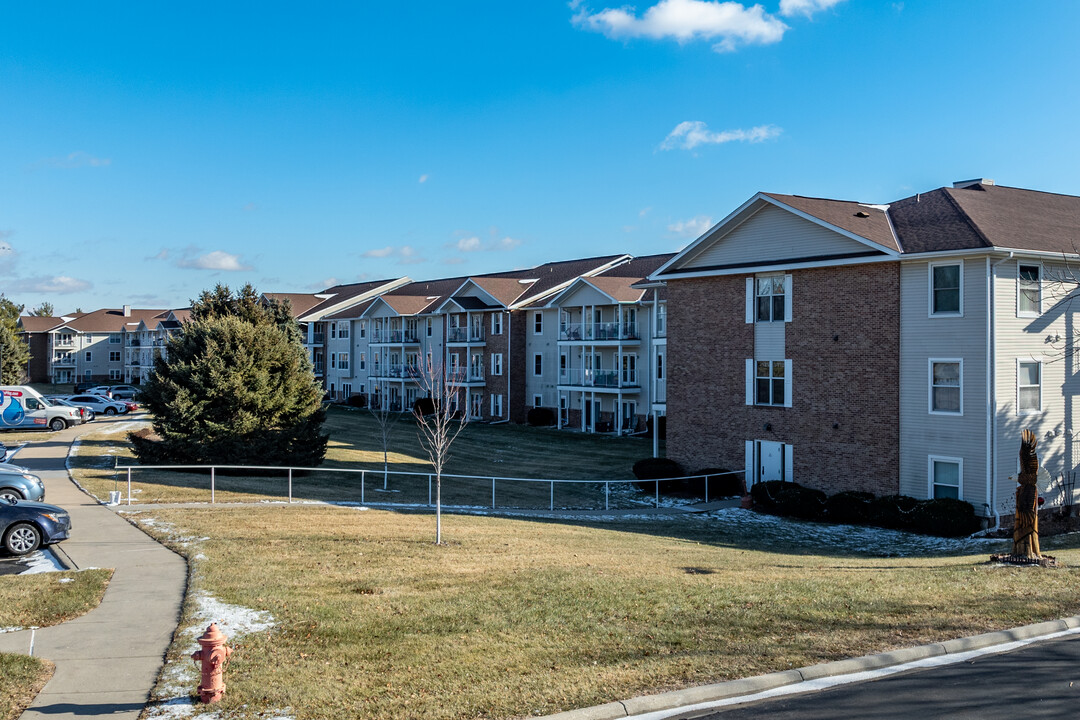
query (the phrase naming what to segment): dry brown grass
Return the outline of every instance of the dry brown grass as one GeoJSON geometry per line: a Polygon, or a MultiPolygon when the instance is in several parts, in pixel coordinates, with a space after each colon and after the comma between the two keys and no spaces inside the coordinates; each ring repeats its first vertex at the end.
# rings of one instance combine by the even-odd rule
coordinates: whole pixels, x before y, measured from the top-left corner
{"type": "MultiPolygon", "coordinates": [[[[444,523],[449,546],[433,546],[434,520],[429,516],[323,507],[152,509],[153,516],[176,526],[185,535],[206,536],[196,568],[197,587],[229,602],[271,612],[280,624],[277,630],[240,639],[230,667],[229,693],[220,709],[253,717],[259,712],[289,707],[296,718],[509,718],[540,714],[955,637],[1073,614],[1080,608],[1075,590],[1080,556],[1074,538],[1053,552],[1071,567],[1055,571],[989,567],[984,556],[875,559],[847,554],[770,552],[762,539],[737,537],[715,519],[594,526],[455,515],[444,523]]],[[[172,656],[181,659],[190,647],[173,647],[172,656]]]]}
{"type": "Polygon", "coordinates": [[[16,720],[30,704],[52,676],[55,665],[47,661],[22,655],[0,653],[0,720],[16,720]]]}
{"type": "Polygon", "coordinates": [[[45,627],[55,625],[86,613],[99,605],[112,574],[112,570],[94,569],[82,571],[55,572],[27,575],[9,575],[0,577],[0,627],[45,627]]]}

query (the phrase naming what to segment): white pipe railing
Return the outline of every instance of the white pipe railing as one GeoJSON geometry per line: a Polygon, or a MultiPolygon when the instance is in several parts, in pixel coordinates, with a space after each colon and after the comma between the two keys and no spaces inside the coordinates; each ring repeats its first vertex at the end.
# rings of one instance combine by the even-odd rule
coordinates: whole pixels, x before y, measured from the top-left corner
{"type": "MultiPolygon", "coordinates": [[[[480,476],[452,474],[442,474],[442,480],[491,480],[491,508],[496,509],[496,487],[498,482],[508,483],[549,483],[549,510],[554,510],[555,485],[604,485],[604,510],[610,509],[610,486],[654,483],[654,507],[660,507],[660,483],[704,479],[704,501],[709,502],[709,478],[731,475],[745,475],[743,470],[720,473],[653,479],[586,480],[539,478],[524,478],[484,475],[480,476]]],[[[334,468],[310,468],[286,466],[208,465],[116,465],[115,470],[125,470],[127,477],[127,505],[132,503],[132,470],[210,471],[210,504],[216,503],[216,482],[217,472],[223,470],[256,470],[280,472],[287,475],[287,501],[292,504],[294,497],[294,472],[360,474],[360,503],[366,503],[366,474],[370,472],[385,473],[381,470],[334,468]]],[[[391,471],[386,475],[427,478],[428,506],[432,506],[434,473],[400,471],[391,471]]],[[[508,504],[502,507],[513,509],[513,505],[508,504]]]]}

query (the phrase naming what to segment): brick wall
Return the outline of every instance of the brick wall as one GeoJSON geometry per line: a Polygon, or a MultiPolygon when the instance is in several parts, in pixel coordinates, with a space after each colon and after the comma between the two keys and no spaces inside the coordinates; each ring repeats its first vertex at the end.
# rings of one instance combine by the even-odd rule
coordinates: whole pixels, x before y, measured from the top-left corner
{"type": "Polygon", "coordinates": [[[485,347],[485,386],[483,390],[485,397],[484,418],[491,420],[507,419],[509,410],[508,383],[510,377],[510,368],[511,356],[508,340],[508,316],[503,317],[502,333],[497,335],[491,333],[491,321],[492,313],[485,313],[484,317],[486,342],[485,347]],[[498,417],[491,416],[491,397],[500,393],[503,397],[503,415],[498,417]],[[501,352],[503,359],[503,374],[497,377],[491,373],[491,356],[501,352]]]}
{"type": "Polygon", "coordinates": [[[507,355],[504,361],[510,384],[508,399],[509,420],[516,423],[525,423],[529,407],[526,396],[527,388],[526,372],[532,372],[528,365],[532,359],[527,357],[527,333],[531,332],[530,311],[513,311],[504,317],[504,333],[509,331],[507,355]]]}
{"type": "Polygon", "coordinates": [[[745,401],[745,359],[753,357],[753,325],[745,323],[745,275],[688,279],[669,282],[667,454],[691,470],[709,467],[744,468],[746,440],[774,440],[793,445],[793,480],[831,493],[852,488],[886,495],[899,491],[899,263],[881,263],[792,271],[793,319],[786,325],[785,356],[792,361],[792,408],[746,406],[745,401]]]}

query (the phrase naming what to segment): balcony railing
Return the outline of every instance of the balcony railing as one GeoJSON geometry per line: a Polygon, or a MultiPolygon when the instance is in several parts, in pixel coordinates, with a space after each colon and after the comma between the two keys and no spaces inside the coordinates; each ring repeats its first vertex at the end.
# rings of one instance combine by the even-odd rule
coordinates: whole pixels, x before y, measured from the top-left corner
{"type": "Polygon", "coordinates": [[[566,323],[560,326],[559,339],[565,341],[598,341],[621,340],[634,340],[639,339],[637,323],[624,323],[620,326],[616,321],[609,323],[566,323]]]}
{"type": "Polygon", "coordinates": [[[321,332],[317,332],[313,334],[312,344],[323,344],[325,340],[325,333],[321,332]]]}
{"type": "Polygon", "coordinates": [[[485,377],[483,367],[463,368],[451,368],[447,373],[447,378],[449,382],[458,383],[470,383],[485,382],[485,377]]]}
{"type": "Polygon", "coordinates": [[[375,330],[372,335],[371,343],[415,343],[419,341],[415,330],[410,330],[392,329],[390,330],[375,330]]]}
{"type": "Polygon", "coordinates": [[[73,357],[57,357],[53,359],[53,366],[74,366],[76,363],[76,359],[73,357]]]}
{"type": "Polygon", "coordinates": [[[636,371],[628,371],[620,372],[616,370],[596,370],[568,369],[559,373],[559,385],[607,388],[640,388],[636,371]]]}
{"type": "Polygon", "coordinates": [[[141,341],[136,338],[132,338],[128,340],[127,346],[132,347],[141,347],[141,341]]]}
{"type": "Polygon", "coordinates": [[[316,375],[324,373],[324,364],[321,362],[314,362],[313,365],[313,370],[316,375]]]}
{"type": "Polygon", "coordinates": [[[449,327],[448,332],[447,341],[459,343],[464,342],[484,342],[484,329],[481,327],[449,327]]]}

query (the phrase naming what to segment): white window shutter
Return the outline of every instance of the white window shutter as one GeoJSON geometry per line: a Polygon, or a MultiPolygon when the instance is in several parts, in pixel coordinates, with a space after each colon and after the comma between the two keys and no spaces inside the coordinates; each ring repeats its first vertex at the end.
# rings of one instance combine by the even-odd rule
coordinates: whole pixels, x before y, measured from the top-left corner
{"type": "Polygon", "coordinates": [[[784,450],[784,479],[789,482],[793,482],[793,445],[785,445],[784,450]]]}
{"type": "Polygon", "coordinates": [[[785,381],[784,386],[784,407],[792,407],[792,389],[793,385],[792,370],[792,361],[789,359],[784,359],[784,377],[785,381]]]}
{"type": "Polygon", "coordinates": [[[746,278],[746,290],[745,313],[745,322],[751,325],[754,321],[755,295],[755,280],[752,276],[746,278]]]}
{"type": "Polygon", "coordinates": [[[785,322],[791,322],[792,318],[792,309],[793,305],[792,296],[792,275],[784,275],[784,282],[785,304],[785,322]]]}
{"type": "Polygon", "coordinates": [[[754,405],[754,359],[746,359],[745,400],[745,405],[754,405]]]}
{"type": "Polygon", "coordinates": [[[745,487],[748,492],[756,476],[755,469],[754,446],[754,442],[748,439],[745,443],[745,487]]]}

